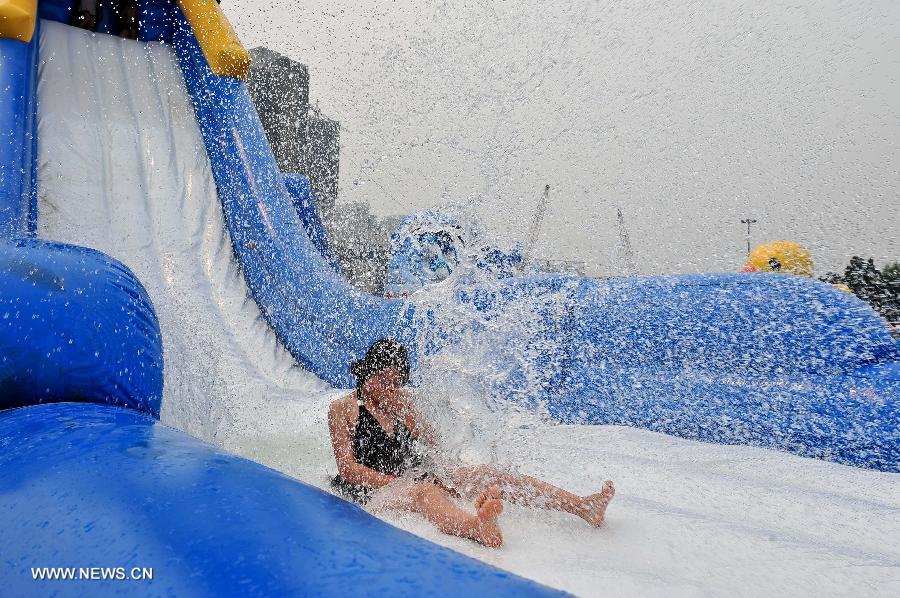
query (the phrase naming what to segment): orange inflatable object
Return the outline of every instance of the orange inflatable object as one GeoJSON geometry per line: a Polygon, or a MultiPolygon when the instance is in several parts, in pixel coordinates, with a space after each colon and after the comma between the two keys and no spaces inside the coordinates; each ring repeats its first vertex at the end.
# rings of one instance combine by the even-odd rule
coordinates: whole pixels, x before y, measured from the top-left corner
{"type": "Polygon", "coordinates": [[[811,253],[799,244],[789,241],[776,241],[758,246],[750,255],[747,262],[741,272],[778,272],[813,277],[813,264],[811,253]]]}

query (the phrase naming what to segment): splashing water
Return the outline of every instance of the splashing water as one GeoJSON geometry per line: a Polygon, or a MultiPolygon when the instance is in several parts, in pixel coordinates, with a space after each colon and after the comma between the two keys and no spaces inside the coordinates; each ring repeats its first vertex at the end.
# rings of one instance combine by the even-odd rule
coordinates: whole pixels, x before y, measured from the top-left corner
{"type": "Polygon", "coordinates": [[[558,285],[558,278],[535,276],[532,292],[521,292],[521,281],[498,276],[497,271],[486,266],[485,256],[497,251],[484,236],[476,216],[469,206],[457,204],[440,210],[437,222],[452,223],[461,242],[455,254],[459,257],[445,280],[424,286],[410,296],[418,315],[416,344],[421,349],[414,379],[417,403],[438,431],[443,453],[452,461],[495,464],[503,460],[503,447],[508,446],[509,431],[551,422],[545,402],[553,372],[565,351],[560,337],[547,333],[547,321],[564,319],[568,307],[568,287],[578,283],[574,278],[558,285]]]}

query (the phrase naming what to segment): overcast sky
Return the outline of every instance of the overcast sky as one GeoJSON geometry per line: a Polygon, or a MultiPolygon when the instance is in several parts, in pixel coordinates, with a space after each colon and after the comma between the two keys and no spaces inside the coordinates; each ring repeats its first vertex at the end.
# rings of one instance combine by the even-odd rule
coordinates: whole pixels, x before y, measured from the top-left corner
{"type": "Polygon", "coordinates": [[[900,83],[900,3],[895,0],[691,1],[631,0],[511,1],[399,0],[395,2],[256,0],[251,5],[225,0],[223,7],[247,47],[264,45],[310,65],[312,102],[342,124],[340,202],[364,201],[378,214],[398,214],[471,198],[490,231],[504,240],[523,239],[545,184],[551,184],[551,200],[537,248],[547,258],[583,260],[593,274],[615,273],[616,208],[620,206],[640,269],[646,273],[738,270],[747,252],[740,218],[754,217],[753,243],[782,239],[796,240],[812,250],[818,274],[843,266],[852,254],[875,257],[877,262],[900,259],[900,83]]]}

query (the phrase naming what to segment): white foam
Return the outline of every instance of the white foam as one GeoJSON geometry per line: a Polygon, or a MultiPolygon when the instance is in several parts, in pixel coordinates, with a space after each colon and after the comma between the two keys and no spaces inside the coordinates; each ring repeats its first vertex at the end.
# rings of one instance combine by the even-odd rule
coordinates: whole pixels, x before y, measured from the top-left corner
{"type": "MultiPolygon", "coordinates": [[[[39,135],[40,236],[95,247],[127,263],[147,286],[159,316],[165,344],[166,372],[163,421],[323,488],[335,469],[325,422],[326,405],[339,393],[295,366],[260,316],[233,261],[231,247],[200,135],[174,56],[165,45],[130,42],[46,22],[42,25],[39,135]]],[[[584,494],[598,489],[605,478],[615,479],[618,490],[606,527],[598,531],[571,517],[508,506],[502,518],[507,545],[496,552],[441,534],[417,516],[392,515],[388,520],[426,538],[547,584],[586,596],[801,595],[900,595],[900,477],[812,460],[757,448],[708,445],[623,427],[549,426],[534,423],[529,427],[494,426],[494,459],[584,494]]]]}
{"type": "MultiPolygon", "coordinates": [[[[596,530],[573,516],[507,505],[501,519],[506,545],[495,551],[441,533],[417,515],[386,514],[388,522],[442,545],[532,579],[583,596],[896,596],[900,590],[900,477],[753,447],[711,445],[620,426],[536,426],[505,431],[496,460],[581,494],[598,491],[604,479],[615,479],[617,492],[604,527],[596,530]]],[[[334,468],[325,427],[323,402],[297,434],[259,439],[251,457],[325,488],[334,468]]]]}

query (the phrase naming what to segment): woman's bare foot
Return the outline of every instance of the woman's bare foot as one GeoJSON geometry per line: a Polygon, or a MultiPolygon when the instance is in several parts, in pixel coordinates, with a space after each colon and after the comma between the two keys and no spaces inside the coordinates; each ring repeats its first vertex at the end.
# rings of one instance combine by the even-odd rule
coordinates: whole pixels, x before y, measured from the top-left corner
{"type": "Polygon", "coordinates": [[[606,510],[609,503],[615,495],[615,490],[612,480],[607,480],[604,484],[603,488],[600,493],[593,494],[583,498],[581,509],[578,515],[594,527],[600,527],[604,522],[606,510]]]}
{"type": "Polygon", "coordinates": [[[491,548],[499,548],[503,543],[502,533],[498,522],[498,518],[503,509],[500,490],[495,486],[491,486],[480,495],[475,501],[476,515],[477,522],[470,536],[472,540],[491,548]]]}

